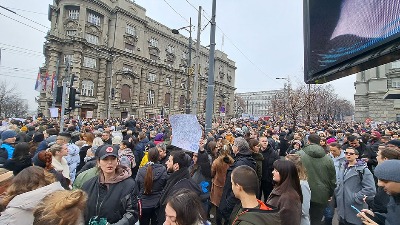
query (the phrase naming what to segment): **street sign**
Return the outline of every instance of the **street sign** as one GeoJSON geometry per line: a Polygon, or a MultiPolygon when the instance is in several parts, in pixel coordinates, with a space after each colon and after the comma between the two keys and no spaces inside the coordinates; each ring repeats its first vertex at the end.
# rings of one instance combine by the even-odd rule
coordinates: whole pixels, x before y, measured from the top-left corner
{"type": "Polygon", "coordinates": [[[221,111],[220,115],[221,117],[225,117],[226,115],[226,113],[222,113],[221,111]]]}

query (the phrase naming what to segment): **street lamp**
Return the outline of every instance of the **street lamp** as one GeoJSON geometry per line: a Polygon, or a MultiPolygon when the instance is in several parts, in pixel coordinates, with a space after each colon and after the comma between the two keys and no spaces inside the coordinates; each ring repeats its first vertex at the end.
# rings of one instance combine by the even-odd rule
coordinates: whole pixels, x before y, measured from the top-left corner
{"type": "Polygon", "coordinates": [[[191,16],[189,21],[190,25],[188,26],[182,27],[178,29],[172,29],[171,33],[172,32],[174,34],[179,34],[179,30],[180,30],[184,29],[188,31],[190,36],[189,37],[189,42],[188,46],[189,50],[189,57],[187,67],[187,72],[188,78],[187,77],[187,82],[186,105],[186,114],[190,114],[190,81],[191,69],[190,71],[191,65],[191,61],[192,43],[192,27],[191,16]],[[190,29],[187,29],[188,28],[190,29]]]}
{"type": "MultiPolygon", "coordinates": [[[[289,98],[290,92],[289,85],[290,87],[290,82],[289,78],[282,77],[278,77],[275,79],[279,80],[283,80],[287,81],[287,86],[285,83],[284,90],[285,92],[285,87],[287,87],[287,97],[286,95],[287,103],[287,107],[289,107],[289,98]]],[[[286,119],[286,112],[284,115],[284,119],[286,119]]]]}

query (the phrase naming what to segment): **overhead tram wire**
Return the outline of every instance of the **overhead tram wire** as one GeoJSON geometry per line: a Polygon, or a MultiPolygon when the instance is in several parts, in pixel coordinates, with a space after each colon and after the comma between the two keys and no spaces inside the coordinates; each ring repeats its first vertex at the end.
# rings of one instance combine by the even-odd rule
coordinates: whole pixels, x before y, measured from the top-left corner
{"type": "Polygon", "coordinates": [[[24,48],[16,46],[3,43],[0,43],[0,45],[3,45],[8,47],[15,48],[31,52],[40,54],[44,54],[43,53],[38,51],[24,48]]]}
{"type": "Polygon", "coordinates": [[[49,14],[45,13],[32,11],[31,11],[23,9],[16,8],[10,7],[6,7],[6,8],[18,11],[26,12],[31,13],[43,15],[47,16],[49,14]]]}
{"type": "Polygon", "coordinates": [[[11,77],[25,79],[32,80],[36,80],[36,78],[23,77],[19,76],[12,75],[8,75],[0,73],[0,76],[11,77]]]}
{"type": "Polygon", "coordinates": [[[1,13],[0,14],[1,15],[12,20],[22,24],[33,29],[45,34],[47,34],[47,32],[45,32],[36,28],[25,23],[20,21],[8,16],[1,13]]]}
{"type": "Polygon", "coordinates": [[[176,11],[166,0],[163,0],[171,9],[183,19],[189,24],[191,22],[184,17],[178,12],[177,13],[177,9],[176,11]]]}
{"type": "MultiPolygon", "coordinates": [[[[244,52],[240,50],[237,46],[225,33],[218,25],[216,25],[217,27],[221,32],[228,40],[243,56],[259,71],[264,75],[272,80],[278,84],[281,84],[274,78],[273,78],[260,69],[245,53],[244,55],[244,52]]],[[[204,14],[202,14],[205,19],[206,17],[206,20],[211,21],[208,17],[212,17],[203,9],[204,14]]],[[[198,9],[191,3],[187,0],[184,0],[190,5],[198,12],[198,9]]]]}

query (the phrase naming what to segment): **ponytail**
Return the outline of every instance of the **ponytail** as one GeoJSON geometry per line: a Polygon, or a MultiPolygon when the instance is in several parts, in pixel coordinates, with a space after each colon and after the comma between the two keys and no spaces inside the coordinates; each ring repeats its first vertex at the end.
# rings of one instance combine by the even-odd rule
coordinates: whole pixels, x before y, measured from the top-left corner
{"type": "Polygon", "coordinates": [[[144,194],[146,195],[150,195],[152,191],[153,181],[153,163],[148,163],[148,165],[146,173],[144,180],[144,194]]]}

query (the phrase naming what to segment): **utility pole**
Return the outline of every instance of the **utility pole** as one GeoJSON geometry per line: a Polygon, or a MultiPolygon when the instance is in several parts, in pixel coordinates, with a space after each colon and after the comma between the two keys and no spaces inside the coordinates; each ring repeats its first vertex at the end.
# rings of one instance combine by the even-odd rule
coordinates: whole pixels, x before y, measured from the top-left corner
{"type": "Polygon", "coordinates": [[[112,59],[111,63],[110,74],[109,78],[110,78],[109,94],[108,97],[107,114],[107,118],[110,119],[111,115],[111,108],[112,96],[113,80],[114,68],[114,64],[118,55],[112,55],[112,59]]]}
{"type": "Polygon", "coordinates": [[[193,90],[192,103],[192,113],[195,115],[197,115],[197,111],[198,103],[197,104],[198,96],[198,79],[200,71],[200,45],[201,25],[201,14],[202,8],[203,7],[199,6],[198,16],[197,35],[196,50],[196,54],[195,59],[196,57],[194,76],[193,90]]]}
{"type": "Polygon", "coordinates": [[[189,56],[187,70],[187,74],[188,76],[187,81],[187,85],[186,102],[186,114],[190,114],[190,81],[192,73],[191,66],[191,62],[192,44],[192,25],[191,18],[190,16],[189,34],[189,50],[188,54],[189,56]]]}
{"type": "Polygon", "coordinates": [[[57,97],[58,78],[59,72],[58,74],[59,66],[59,60],[58,58],[56,65],[56,72],[54,76],[56,76],[52,78],[53,80],[52,79],[53,85],[52,85],[53,87],[53,93],[52,108],[55,108],[56,99],[57,97]]]}
{"type": "Polygon", "coordinates": [[[205,127],[206,133],[212,130],[212,120],[214,100],[214,74],[215,70],[214,66],[215,54],[215,44],[216,46],[215,40],[216,24],[215,20],[216,14],[216,0],[213,0],[212,5],[211,31],[210,34],[210,45],[209,62],[208,83],[207,89],[206,110],[206,114],[205,127]]]}
{"type": "Polygon", "coordinates": [[[61,105],[60,128],[60,132],[61,134],[64,130],[64,120],[65,114],[64,116],[65,110],[66,94],[67,82],[70,78],[70,65],[71,63],[68,59],[67,61],[67,67],[65,70],[65,76],[62,82],[63,82],[62,99],[61,105]]]}

